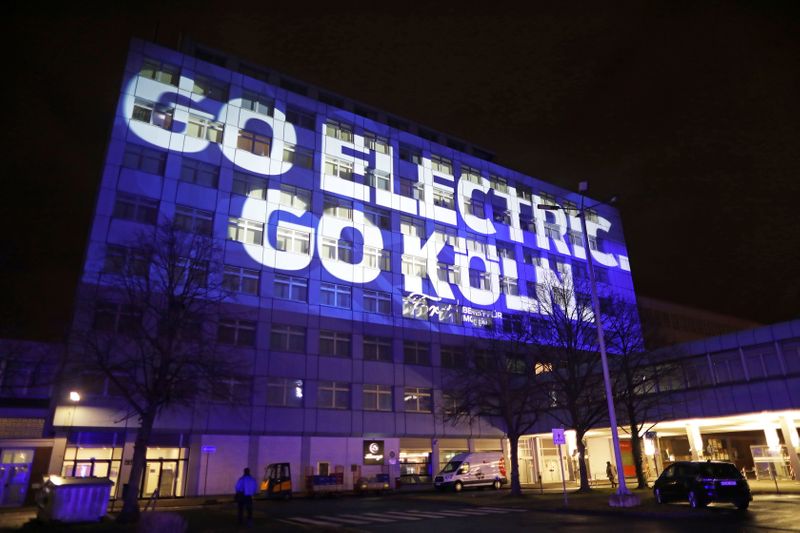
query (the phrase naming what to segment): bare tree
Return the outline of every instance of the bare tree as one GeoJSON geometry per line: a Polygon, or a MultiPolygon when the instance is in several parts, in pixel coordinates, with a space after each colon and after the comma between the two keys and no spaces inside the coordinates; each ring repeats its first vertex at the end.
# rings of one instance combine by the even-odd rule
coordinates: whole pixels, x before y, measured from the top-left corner
{"type": "Polygon", "coordinates": [[[216,326],[220,307],[227,295],[217,274],[221,273],[220,251],[210,237],[187,232],[173,221],[164,221],[150,231],[139,234],[124,247],[116,247],[106,255],[104,273],[96,284],[84,287],[70,348],[72,372],[101,373],[122,399],[123,417],[135,417],[139,422],[128,485],[119,521],[135,521],[139,515],[138,498],[148,445],[156,418],[167,408],[190,404],[208,397],[223,383],[242,379],[236,359],[229,353],[222,353],[216,346],[216,326]]]}
{"type": "Polygon", "coordinates": [[[649,335],[640,322],[636,306],[618,297],[609,298],[608,312],[604,314],[604,326],[609,352],[609,367],[614,378],[613,386],[619,424],[630,435],[632,452],[636,473],[638,488],[648,488],[643,462],[642,437],[665,416],[665,405],[674,400],[669,394],[662,394],[659,385],[677,378],[681,371],[680,365],[666,355],[675,355],[675,350],[662,350],[657,358],[647,349],[645,342],[649,335]]]}
{"type": "Polygon", "coordinates": [[[511,495],[521,495],[518,454],[519,438],[530,431],[536,423],[543,407],[547,405],[547,396],[534,371],[531,343],[530,315],[520,315],[513,318],[507,317],[500,323],[489,326],[484,339],[465,352],[465,360],[454,368],[443,371],[443,388],[446,392],[444,411],[444,419],[456,424],[461,421],[471,421],[482,418],[503,431],[510,443],[511,495]]]}
{"type": "Polygon", "coordinates": [[[601,359],[598,352],[597,333],[588,285],[579,281],[573,281],[571,272],[562,274],[561,279],[551,270],[540,269],[537,293],[540,319],[533,324],[532,333],[537,350],[536,356],[549,390],[550,398],[549,414],[566,428],[576,431],[581,492],[590,490],[586,459],[585,434],[608,417],[603,381],[601,359]]]}

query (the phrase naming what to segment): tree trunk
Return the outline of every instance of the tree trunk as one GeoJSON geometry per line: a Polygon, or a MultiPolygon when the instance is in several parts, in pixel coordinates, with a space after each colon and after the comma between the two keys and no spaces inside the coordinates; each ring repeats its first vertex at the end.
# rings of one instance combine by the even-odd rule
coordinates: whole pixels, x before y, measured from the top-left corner
{"type": "Polygon", "coordinates": [[[584,438],[585,432],[577,431],[576,429],[576,443],[578,451],[578,455],[580,479],[580,485],[579,492],[587,492],[591,490],[589,483],[588,472],[585,459],[585,449],[584,438]]]}
{"type": "Polygon", "coordinates": [[[518,457],[518,446],[519,436],[515,434],[513,435],[509,434],[508,436],[510,445],[511,491],[511,496],[521,496],[522,494],[519,472],[518,457]]]}
{"type": "Polygon", "coordinates": [[[147,448],[155,418],[155,413],[146,413],[141,419],[141,425],[135,440],[131,471],[128,480],[127,489],[123,495],[123,507],[116,520],[122,523],[129,523],[136,522],[139,517],[139,511],[138,499],[142,474],[146,465],[146,456],[147,448]]]}
{"type": "Polygon", "coordinates": [[[631,434],[632,451],[635,469],[638,483],[637,488],[640,489],[645,489],[649,487],[647,481],[642,464],[642,448],[641,439],[638,435],[638,428],[632,424],[630,428],[631,434]]]}

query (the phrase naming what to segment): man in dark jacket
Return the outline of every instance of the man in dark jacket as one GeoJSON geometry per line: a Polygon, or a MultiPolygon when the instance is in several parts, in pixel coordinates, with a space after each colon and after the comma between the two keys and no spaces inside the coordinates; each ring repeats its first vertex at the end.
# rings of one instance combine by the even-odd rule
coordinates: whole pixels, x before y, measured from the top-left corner
{"type": "Polygon", "coordinates": [[[238,523],[242,526],[244,510],[247,509],[247,514],[248,526],[252,525],[253,506],[252,504],[253,496],[257,490],[257,482],[250,474],[250,468],[245,468],[242,476],[237,481],[235,486],[237,505],[238,503],[238,523]]]}

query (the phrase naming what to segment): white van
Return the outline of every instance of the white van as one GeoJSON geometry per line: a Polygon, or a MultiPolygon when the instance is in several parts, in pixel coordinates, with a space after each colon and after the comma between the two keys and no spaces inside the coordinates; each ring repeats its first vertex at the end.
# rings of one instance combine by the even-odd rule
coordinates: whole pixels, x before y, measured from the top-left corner
{"type": "Polygon", "coordinates": [[[501,452],[474,452],[472,453],[464,453],[454,456],[434,479],[434,486],[438,491],[450,488],[458,492],[467,487],[491,486],[495,489],[500,489],[507,481],[505,459],[501,452]]]}

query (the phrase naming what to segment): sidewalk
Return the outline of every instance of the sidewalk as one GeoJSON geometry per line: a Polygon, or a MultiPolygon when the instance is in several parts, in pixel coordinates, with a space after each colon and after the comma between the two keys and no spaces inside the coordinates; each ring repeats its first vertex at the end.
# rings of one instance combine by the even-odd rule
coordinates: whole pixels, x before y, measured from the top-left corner
{"type": "MultiPolygon", "coordinates": [[[[753,494],[800,494],[800,481],[777,481],[777,490],[775,481],[767,480],[747,480],[753,494]]],[[[559,481],[558,483],[544,483],[542,488],[537,484],[522,484],[523,491],[536,494],[542,491],[546,494],[555,492],[562,493],[562,485],[559,481]]],[[[610,482],[606,480],[601,482],[595,482],[590,486],[594,489],[611,489],[610,482]]],[[[568,481],[565,488],[569,492],[573,492],[577,490],[579,485],[574,482],[568,481]]],[[[626,484],[630,490],[638,484],[634,478],[626,478],[626,484]]],[[[655,479],[649,479],[650,494],[652,492],[652,487],[655,479]]]]}

